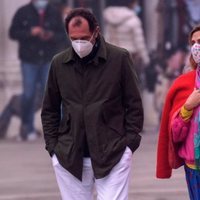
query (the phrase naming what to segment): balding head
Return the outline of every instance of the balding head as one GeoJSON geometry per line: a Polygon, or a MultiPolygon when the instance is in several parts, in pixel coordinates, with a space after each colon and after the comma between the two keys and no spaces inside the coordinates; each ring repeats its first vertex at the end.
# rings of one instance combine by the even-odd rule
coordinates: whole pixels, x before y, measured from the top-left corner
{"type": "Polygon", "coordinates": [[[65,26],[67,34],[69,31],[69,25],[70,23],[73,26],[79,26],[83,23],[84,23],[83,17],[87,22],[89,27],[90,32],[94,32],[97,27],[99,26],[95,17],[88,9],[81,8],[77,8],[72,10],[70,11],[72,12],[70,12],[65,20],[65,26]],[[71,23],[72,20],[72,24],[71,23]]]}
{"type": "Polygon", "coordinates": [[[89,25],[86,19],[82,17],[79,16],[72,18],[68,25],[69,30],[70,28],[74,28],[83,26],[87,26],[89,29],[89,25]]]}

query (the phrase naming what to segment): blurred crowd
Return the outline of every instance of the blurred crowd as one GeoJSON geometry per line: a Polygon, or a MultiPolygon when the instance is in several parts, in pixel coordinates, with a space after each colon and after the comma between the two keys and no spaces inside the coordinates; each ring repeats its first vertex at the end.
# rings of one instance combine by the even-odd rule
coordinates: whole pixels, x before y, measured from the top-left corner
{"type": "Polygon", "coordinates": [[[157,49],[153,52],[149,52],[151,58],[151,62],[149,67],[146,72],[147,81],[147,89],[154,93],[154,104],[155,108],[160,115],[161,113],[166,93],[170,86],[173,80],[181,74],[191,70],[189,63],[189,57],[188,36],[191,29],[196,25],[200,24],[200,15],[198,11],[200,8],[200,0],[170,0],[166,1],[162,0],[159,0],[156,11],[158,14],[158,22],[159,26],[158,33],[158,42],[157,49]],[[154,79],[151,79],[148,73],[153,74],[154,79]]]}
{"type": "MultiPolygon", "coordinates": [[[[157,112],[161,114],[166,93],[173,80],[182,73],[185,73],[191,69],[188,63],[188,35],[190,30],[196,25],[200,23],[200,0],[158,0],[155,11],[158,16],[157,45],[156,49],[148,50],[146,42],[146,37],[148,30],[145,29],[145,9],[143,0],[109,0],[105,2],[105,8],[101,12],[102,33],[107,41],[115,45],[125,48],[130,52],[135,64],[135,68],[139,78],[141,93],[146,90],[154,95],[154,107],[157,112]]],[[[39,19],[38,22],[30,22],[30,15],[18,16],[20,8],[17,10],[10,27],[9,39],[13,39],[21,44],[19,51],[19,58],[21,62],[21,69],[25,65],[31,64],[38,65],[49,64],[53,55],[69,46],[70,43],[64,30],[63,22],[68,13],[71,9],[69,1],[63,0],[39,0],[39,2],[47,2],[48,6],[44,6],[44,12],[35,5],[36,17],[31,20],[39,19]],[[25,32],[27,25],[32,31],[32,36],[25,32]],[[24,36],[19,37],[20,31],[23,31],[24,36]],[[53,18],[48,18],[48,10],[52,11],[49,14],[53,18]],[[23,56],[27,53],[30,58],[23,56]],[[38,57],[32,57],[38,53],[38,57]],[[32,44],[30,46],[30,40],[32,40],[32,44]],[[33,32],[33,26],[36,27],[33,32]],[[54,17],[59,15],[59,18],[54,17]],[[20,25],[19,21],[23,22],[20,25]]],[[[23,140],[34,140],[42,134],[34,128],[34,113],[41,108],[43,86],[38,79],[37,74],[30,87],[34,88],[30,95],[30,88],[26,88],[28,83],[25,78],[27,76],[26,72],[22,70],[23,82],[23,94],[18,94],[13,96],[2,111],[0,117],[0,138],[5,138],[12,116],[18,116],[22,121],[18,139],[23,140]]],[[[76,6],[88,6],[86,1],[77,1],[76,6]]],[[[30,0],[29,4],[33,4],[36,0],[30,0]]]]}

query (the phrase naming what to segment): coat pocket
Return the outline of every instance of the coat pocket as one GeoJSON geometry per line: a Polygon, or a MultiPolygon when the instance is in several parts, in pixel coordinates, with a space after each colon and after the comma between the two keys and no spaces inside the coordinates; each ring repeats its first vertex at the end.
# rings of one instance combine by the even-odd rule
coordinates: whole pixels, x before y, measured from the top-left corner
{"type": "Polygon", "coordinates": [[[105,110],[103,113],[103,120],[105,125],[121,136],[123,136],[125,131],[124,130],[124,118],[123,113],[114,114],[111,110],[105,110]]]}

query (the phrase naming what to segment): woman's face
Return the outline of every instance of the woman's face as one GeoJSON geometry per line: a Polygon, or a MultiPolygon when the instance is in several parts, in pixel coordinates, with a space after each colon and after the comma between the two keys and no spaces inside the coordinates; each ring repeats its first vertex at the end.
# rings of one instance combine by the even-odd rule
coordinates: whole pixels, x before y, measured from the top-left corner
{"type": "Polygon", "coordinates": [[[199,66],[200,62],[200,31],[197,31],[193,33],[191,40],[191,48],[192,62],[194,62],[194,65],[198,64],[199,66]]]}
{"type": "Polygon", "coordinates": [[[191,46],[195,43],[196,43],[200,44],[200,31],[195,31],[197,32],[193,33],[191,40],[191,46]]]}

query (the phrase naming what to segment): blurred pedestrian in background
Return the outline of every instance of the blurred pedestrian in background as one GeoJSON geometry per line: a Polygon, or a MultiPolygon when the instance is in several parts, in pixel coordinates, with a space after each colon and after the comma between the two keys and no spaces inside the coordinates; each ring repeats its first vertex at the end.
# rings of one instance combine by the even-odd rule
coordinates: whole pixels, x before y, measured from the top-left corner
{"type": "MultiPolygon", "coordinates": [[[[49,0],[49,1],[57,10],[60,14],[63,21],[63,25],[65,20],[65,19],[70,11],[71,11],[71,9],[66,2],[66,0],[49,0]]],[[[64,36],[63,34],[64,38],[62,38],[62,41],[58,42],[57,41],[58,46],[58,50],[57,50],[58,52],[63,50],[70,46],[70,41],[66,33],[64,36]],[[63,42],[64,41],[66,42],[63,42]]]]}
{"type": "Polygon", "coordinates": [[[187,60],[188,48],[188,35],[191,29],[189,25],[189,15],[185,0],[169,0],[167,1],[163,0],[159,0],[157,5],[158,21],[159,26],[158,27],[158,38],[156,54],[157,54],[157,73],[154,97],[154,104],[157,111],[159,115],[159,122],[164,102],[168,89],[171,85],[175,78],[182,74],[184,68],[187,60]]]}
{"type": "Polygon", "coordinates": [[[198,0],[185,0],[185,4],[186,4],[189,15],[188,20],[190,27],[191,28],[200,24],[200,11],[199,13],[200,7],[200,1],[198,0]]]}
{"type": "Polygon", "coordinates": [[[41,100],[44,89],[46,81],[49,68],[49,64],[54,54],[58,51],[59,45],[61,42],[64,43],[66,42],[65,32],[61,15],[56,9],[49,4],[48,0],[31,0],[28,4],[18,9],[13,18],[9,33],[11,39],[18,41],[19,45],[19,58],[21,62],[22,79],[23,86],[23,90],[21,106],[21,118],[22,122],[20,130],[20,139],[27,140],[35,140],[37,137],[36,131],[34,127],[34,104],[37,92],[41,100]]]}
{"type": "Polygon", "coordinates": [[[52,63],[46,88],[44,100],[41,114],[45,141],[47,150],[52,157],[52,161],[61,195],[63,200],[93,200],[94,191],[94,184],[97,192],[97,199],[116,200],[121,200],[128,199],[128,193],[130,174],[132,159],[132,154],[139,146],[141,138],[140,134],[143,124],[143,107],[137,83],[136,73],[132,67],[133,63],[128,51],[105,42],[100,32],[100,28],[94,15],[87,9],[79,8],[71,11],[67,17],[65,22],[66,30],[71,41],[72,47],[54,57],[52,63]]]}
{"type": "Polygon", "coordinates": [[[158,16],[158,22],[160,25],[158,31],[158,45],[157,50],[161,60],[163,60],[163,68],[166,68],[166,72],[171,80],[175,79],[175,78],[181,74],[185,63],[184,59],[186,55],[188,46],[187,39],[190,30],[188,20],[189,14],[186,5],[185,0],[167,0],[169,1],[160,0],[157,7],[158,16]]]}
{"type": "Polygon", "coordinates": [[[184,165],[189,194],[191,200],[200,200],[200,192],[199,188],[200,178],[200,112],[200,26],[196,26],[191,32],[189,37],[189,41],[191,49],[190,63],[193,70],[189,72],[178,77],[174,82],[168,92],[166,99],[165,104],[162,115],[158,146],[157,153],[157,178],[168,178],[171,176],[172,170],[184,165]]]}
{"type": "Polygon", "coordinates": [[[103,13],[104,18],[105,22],[105,37],[106,41],[117,46],[127,49],[131,55],[133,59],[135,68],[140,80],[140,84],[144,83],[144,68],[148,65],[150,61],[147,48],[145,42],[145,40],[142,26],[142,22],[137,15],[138,7],[137,0],[116,0],[106,8],[103,13]]]}

